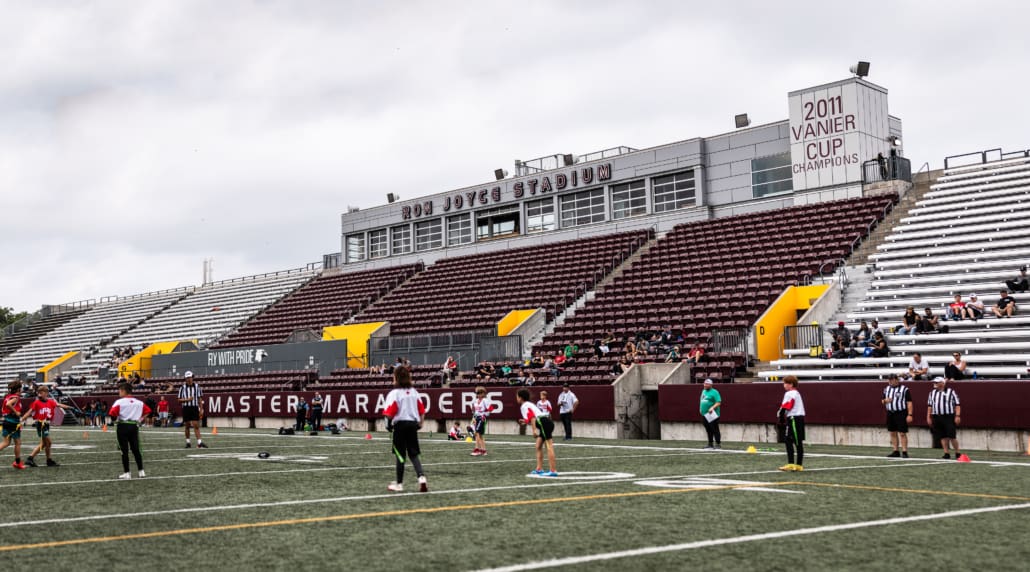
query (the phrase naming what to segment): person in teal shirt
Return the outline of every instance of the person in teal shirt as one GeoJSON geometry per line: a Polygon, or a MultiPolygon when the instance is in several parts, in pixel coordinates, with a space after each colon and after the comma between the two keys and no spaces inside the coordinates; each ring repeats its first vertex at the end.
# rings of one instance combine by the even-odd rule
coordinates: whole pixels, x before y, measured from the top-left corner
{"type": "Polygon", "coordinates": [[[700,398],[700,412],[707,435],[708,443],[705,450],[717,450],[721,449],[721,434],[718,424],[721,413],[721,395],[713,386],[713,379],[705,379],[700,398]]]}

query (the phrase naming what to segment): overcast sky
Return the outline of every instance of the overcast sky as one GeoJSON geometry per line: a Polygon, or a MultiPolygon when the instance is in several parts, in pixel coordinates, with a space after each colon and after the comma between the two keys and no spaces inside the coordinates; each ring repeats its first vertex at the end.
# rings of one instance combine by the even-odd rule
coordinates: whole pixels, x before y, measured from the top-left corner
{"type": "Polygon", "coordinates": [[[364,208],[384,203],[388,191],[409,198],[491,180],[494,167],[512,168],[513,159],[569,152],[580,154],[623,144],[639,148],[730,131],[735,113],[748,112],[756,125],[788,118],[786,92],[848,77],[847,67],[861,58],[872,62],[869,79],[890,89],[890,112],[904,120],[905,149],[915,168],[925,161],[937,167],[945,155],[996,147],[1012,150],[1030,147],[1026,110],[1029,4],[948,3],[608,2],[503,2],[183,1],[61,2],[0,0],[0,212],[0,305],[35,311],[41,305],[199,284],[203,258],[215,258],[215,279],[302,266],[340,249],[339,216],[350,205],[364,208]]]}

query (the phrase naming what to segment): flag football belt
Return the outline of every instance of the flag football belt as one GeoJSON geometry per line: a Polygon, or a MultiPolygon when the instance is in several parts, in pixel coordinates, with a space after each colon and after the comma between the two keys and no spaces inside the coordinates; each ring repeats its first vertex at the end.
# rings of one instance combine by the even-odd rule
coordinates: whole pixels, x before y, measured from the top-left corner
{"type": "Polygon", "coordinates": [[[118,423],[116,424],[123,425],[138,425],[138,421],[124,420],[120,420],[116,422],[118,423]]]}

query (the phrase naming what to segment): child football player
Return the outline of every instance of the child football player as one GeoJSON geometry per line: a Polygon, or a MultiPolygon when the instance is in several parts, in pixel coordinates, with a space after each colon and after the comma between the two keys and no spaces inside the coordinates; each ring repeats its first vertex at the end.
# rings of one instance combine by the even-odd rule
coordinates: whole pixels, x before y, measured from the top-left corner
{"type": "Polygon", "coordinates": [[[525,425],[530,425],[533,429],[535,438],[537,466],[532,475],[551,477],[557,477],[556,460],[552,435],[554,427],[553,422],[549,416],[544,416],[539,408],[530,401],[530,393],[528,389],[520,389],[517,393],[517,402],[520,407],[521,415],[519,423],[525,425]],[[549,472],[543,471],[543,449],[547,449],[549,472]]]}
{"type": "Polygon", "coordinates": [[[486,389],[482,385],[475,388],[476,398],[472,404],[473,410],[472,426],[475,439],[475,446],[471,454],[473,456],[483,456],[487,455],[485,443],[485,433],[487,422],[487,418],[492,411],[497,407],[493,404],[490,404],[487,395],[486,389]]]}
{"type": "Polygon", "coordinates": [[[141,401],[132,396],[132,386],[128,383],[121,383],[118,388],[120,398],[114,402],[109,414],[116,422],[116,433],[122,459],[123,473],[118,478],[124,480],[132,479],[129,464],[129,452],[131,449],[137,468],[139,478],[145,478],[145,473],[139,443],[139,426],[142,420],[151,413],[150,408],[141,401]]]}
{"type": "Polygon", "coordinates": [[[548,399],[548,395],[547,391],[540,391],[538,400],[536,405],[541,412],[541,416],[544,416],[550,418],[552,413],[552,404],[548,399]]]}
{"type": "Polygon", "coordinates": [[[425,406],[418,393],[412,386],[410,371],[405,367],[396,367],[394,371],[394,389],[388,394],[385,403],[384,414],[392,425],[392,434],[393,452],[396,458],[396,481],[388,485],[388,491],[403,492],[403,481],[406,459],[410,458],[418,478],[420,492],[428,492],[427,482],[420,459],[420,450],[418,438],[418,431],[423,425],[425,406]]]}
{"type": "Polygon", "coordinates": [[[0,410],[3,416],[2,435],[3,440],[0,446],[0,451],[10,446],[13,442],[15,450],[15,460],[12,466],[16,469],[25,469],[21,459],[21,399],[20,395],[21,387],[21,382],[16,380],[8,383],[8,391],[3,400],[0,410]]]}
{"type": "Polygon", "coordinates": [[[67,405],[59,404],[56,400],[49,398],[49,388],[44,385],[37,388],[37,398],[21,418],[21,423],[31,416],[34,420],[37,434],[41,442],[36,446],[27,458],[25,464],[31,467],[37,467],[34,457],[42,450],[45,454],[47,467],[60,466],[51,456],[52,441],[49,432],[56,408],[69,409],[67,405]]]}
{"type": "Polygon", "coordinates": [[[798,380],[795,376],[789,375],[783,378],[783,385],[785,393],[782,399],[778,413],[786,427],[785,434],[786,451],[788,464],[780,467],[780,471],[803,471],[803,442],[805,438],[805,428],[804,424],[805,410],[801,395],[797,389],[798,380]],[[796,463],[795,465],[795,447],[797,452],[796,463]]]}

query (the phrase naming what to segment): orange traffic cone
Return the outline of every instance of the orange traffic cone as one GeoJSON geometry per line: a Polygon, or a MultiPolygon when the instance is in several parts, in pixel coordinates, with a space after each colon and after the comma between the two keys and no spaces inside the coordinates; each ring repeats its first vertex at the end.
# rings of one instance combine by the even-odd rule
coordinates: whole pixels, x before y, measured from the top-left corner
{"type": "Polygon", "coordinates": [[[365,440],[372,440],[373,438],[371,434],[369,433],[368,432],[365,436],[365,440]]]}
{"type": "Polygon", "coordinates": [[[212,428],[211,435],[216,435],[218,434],[218,430],[217,426],[215,426],[212,428]]]}
{"type": "Polygon", "coordinates": [[[967,463],[971,462],[968,456],[964,454],[959,454],[959,455],[956,460],[959,462],[963,463],[967,463]]]}
{"type": "Polygon", "coordinates": [[[83,440],[87,440],[89,439],[89,435],[88,432],[83,432],[83,440]]]}
{"type": "Polygon", "coordinates": [[[102,432],[106,432],[108,431],[108,427],[106,423],[102,426],[102,432]]]}

